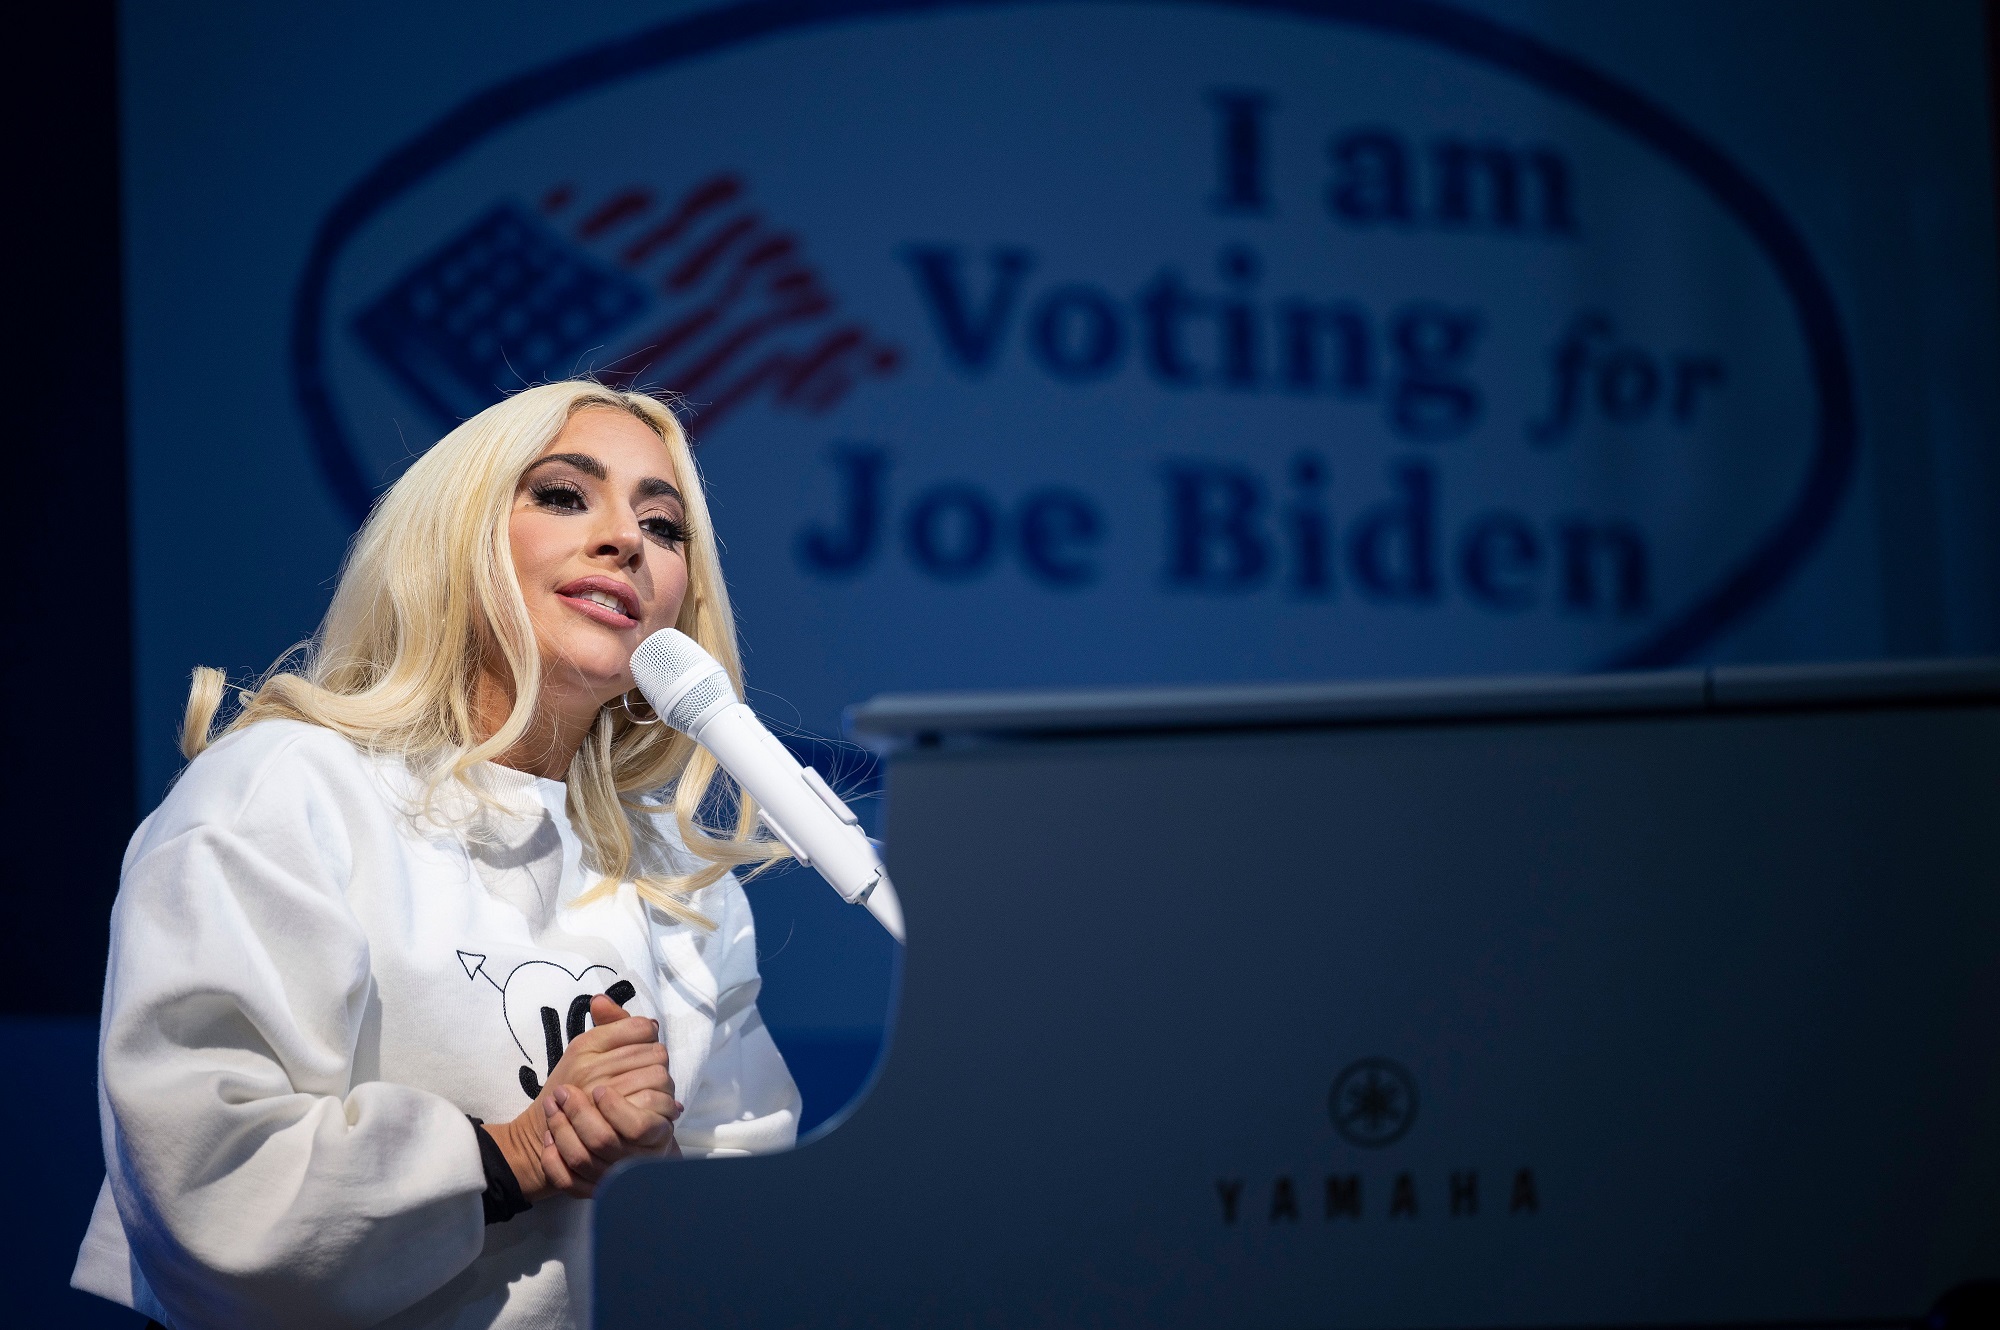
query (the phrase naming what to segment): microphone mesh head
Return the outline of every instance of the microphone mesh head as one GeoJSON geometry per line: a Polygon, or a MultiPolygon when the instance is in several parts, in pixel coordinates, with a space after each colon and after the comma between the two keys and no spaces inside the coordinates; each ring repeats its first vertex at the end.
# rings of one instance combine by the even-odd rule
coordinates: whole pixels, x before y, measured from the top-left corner
{"type": "Polygon", "coordinates": [[[677,701],[666,718],[673,728],[689,733],[701,724],[717,708],[735,701],[735,696],[725,673],[717,673],[705,677],[677,701]]]}
{"type": "Polygon", "coordinates": [[[689,733],[717,708],[736,699],[724,667],[689,637],[675,629],[663,629],[647,637],[635,651],[630,665],[635,682],[659,714],[676,729],[689,733]]]}
{"type": "Polygon", "coordinates": [[[691,638],[676,629],[666,628],[649,635],[634,652],[632,667],[639,686],[650,695],[656,683],[669,684],[697,668],[720,669],[719,663],[691,638]],[[639,678],[642,670],[651,677],[639,678]]]}

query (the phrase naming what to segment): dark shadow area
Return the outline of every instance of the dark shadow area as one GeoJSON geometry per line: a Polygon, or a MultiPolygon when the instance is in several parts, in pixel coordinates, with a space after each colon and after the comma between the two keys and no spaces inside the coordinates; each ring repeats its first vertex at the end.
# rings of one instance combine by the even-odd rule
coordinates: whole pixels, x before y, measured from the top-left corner
{"type": "Polygon", "coordinates": [[[7,705],[0,742],[9,756],[0,785],[10,830],[43,849],[11,857],[5,885],[11,925],[33,945],[15,947],[0,979],[0,1012],[83,1015],[99,1009],[108,915],[124,847],[135,821],[132,684],[121,299],[115,6],[107,0],[30,8],[18,14],[5,47],[11,180],[8,357],[17,384],[7,449],[20,474],[3,520],[8,649],[3,656],[7,705]]]}

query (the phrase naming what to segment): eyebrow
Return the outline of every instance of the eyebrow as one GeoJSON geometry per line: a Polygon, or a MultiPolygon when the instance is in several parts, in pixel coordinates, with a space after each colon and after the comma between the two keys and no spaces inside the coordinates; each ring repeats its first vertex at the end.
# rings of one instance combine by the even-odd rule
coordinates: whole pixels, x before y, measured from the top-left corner
{"type": "MultiPolygon", "coordinates": [[[[590,455],[578,453],[555,453],[540,458],[528,468],[529,472],[549,463],[564,463],[600,481],[608,480],[608,472],[602,462],[590,455]]],[[[636,487],[639,498],[667,497],[684,504],[684,499],[680,491],[668,481],[653,476],[640,481],[636,487]]]]}
{"type": "Polygon", "coordinates": [[[531,471],[549,463],[565,463],[600,481],[607,479],[607,470],[599,460],[586,454],[576,453],[558,453],[545,456],[539,459],[527,469],[531,471]]]}

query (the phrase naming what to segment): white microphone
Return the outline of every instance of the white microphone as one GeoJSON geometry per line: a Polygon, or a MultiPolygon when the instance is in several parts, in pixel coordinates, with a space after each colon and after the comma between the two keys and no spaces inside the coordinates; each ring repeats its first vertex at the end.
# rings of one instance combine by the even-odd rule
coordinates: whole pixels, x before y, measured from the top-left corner
{"type": "Polygon", "coordinates": [[[630,664],[634,680],[656,714],[703,746],[757,803],[762,820],[803,864],[815,868],[845,901],[862,904],[900,944],[906,935],[899,901],[883,865],[852,812],[813,767],[802,766],[737,697],[724,667],[688,636],[670,627],[651,634],[635,651],[630,664]]]}

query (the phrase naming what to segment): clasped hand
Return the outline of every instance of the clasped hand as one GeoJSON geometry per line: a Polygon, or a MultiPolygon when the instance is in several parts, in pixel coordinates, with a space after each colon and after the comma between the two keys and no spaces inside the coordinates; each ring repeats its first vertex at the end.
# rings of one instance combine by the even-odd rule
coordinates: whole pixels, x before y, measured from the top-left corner
{"type": "Polygon", "coordinates": [[[504,1128],[490,1127],[529,1202],[558,1191],[586,1199],[613,1164],[630,1156],[678,1156],[673,1123],[681,1115],[657,1021],[631,1016],[609,998],[599,994],[591,1003],[592,1028],[573,1039],[532,1105],[504,1128]]]}

